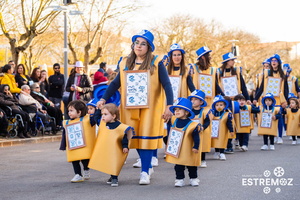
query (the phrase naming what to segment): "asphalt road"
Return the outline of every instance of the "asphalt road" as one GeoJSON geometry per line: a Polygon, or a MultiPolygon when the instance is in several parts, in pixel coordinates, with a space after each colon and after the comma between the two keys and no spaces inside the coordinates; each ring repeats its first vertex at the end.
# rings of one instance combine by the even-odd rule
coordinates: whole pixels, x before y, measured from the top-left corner
{"type": "MultiPolygon", "coordinates": [[[[119,177],[119,187],[112,187],[106,184],[109,175],[97,171],[91,170],[91,179],[81,183],[70,183],[71,179],[74,175],[71,163],[67,163],[65,152],[59,151],[59,142],[44,143],[38,144],[28,144],[21,146],[16,146],[1,148],[0,153],[1,162],[0,169],[0,200],[10,199],[15,200],[36,200],[61,199],[65,200],[88,199],[120,199],[124,200],[141,199],[146,200],[151,199],[158,200],[162,199],[166,200],[171,199],[219,199],[223,200],[232,199],[286,199],[290,200],[295,199],[300,199],[300,153],[300,143],[296,146],[292,146],[288,137],[284,137],[284,144],[275,146],[275,151],[260,151],[263,138],[252,134],[249,143],[249,152],[244,152],[236,151],[234,154],[226,155],[227,161],[213,160],[213,153],[212,152],[207,155],[207,168],[199,168],[198,173],[200,181],[200,187],[192,187],[188,185],[181,188],[174,188],[175,173],[172,164],[166,163],[163,158],[163,150],[159,149],[159,166],[154,168],[155,172],[152,176],[151,185],[143,186],[138,185],[139,175],[140,169],[132,168],[132,164],[136,161],[137,155],[136,150],[131,150],[127,160],[119,177]]],[[[188,184],[189,179],[185,178],[186,184],[188,184]]]]}

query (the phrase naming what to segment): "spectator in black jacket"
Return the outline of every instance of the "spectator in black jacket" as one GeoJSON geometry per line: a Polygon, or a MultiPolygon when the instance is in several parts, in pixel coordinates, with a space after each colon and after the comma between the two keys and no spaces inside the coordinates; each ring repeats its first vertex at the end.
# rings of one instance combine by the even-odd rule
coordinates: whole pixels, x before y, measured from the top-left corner
{"type": "Polygon", "coordinates": [[[49,91],[48,96],[49,94],[49,100],[53,102],[56,107],[60,108],[61,106],[62,97],[64,88],[65,81],[64,80],[64,75],[60,73],[60,67],[59,63],[56,63],[53,65],[54,75],[51,75],[48,80],[49,84],[49,91]]]}

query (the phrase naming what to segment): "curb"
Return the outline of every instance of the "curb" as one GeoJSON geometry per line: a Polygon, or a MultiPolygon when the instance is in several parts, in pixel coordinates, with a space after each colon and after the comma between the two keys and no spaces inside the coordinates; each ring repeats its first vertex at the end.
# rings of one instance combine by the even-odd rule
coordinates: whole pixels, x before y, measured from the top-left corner
{"type": "Polygon", "coordinates": [[[23,139],[6,139],[0,140],[0,148],[2,147],[6,147],[19,145],[30,144],[41,143],[52,142],[61,141],[62,135],[56,135],[54,136],[45,136],[35,137],[23,139]]]}

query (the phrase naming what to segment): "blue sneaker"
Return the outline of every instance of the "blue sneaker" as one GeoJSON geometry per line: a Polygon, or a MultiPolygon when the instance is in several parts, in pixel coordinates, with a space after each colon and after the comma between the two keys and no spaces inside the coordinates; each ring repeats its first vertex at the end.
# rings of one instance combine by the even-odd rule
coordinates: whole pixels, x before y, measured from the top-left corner
{"type": "Polygon", "coordinates": [[[224,150],[224,153],[227,154],[233,154],[234,152],[232,148],[228,148],[224,150]]]}

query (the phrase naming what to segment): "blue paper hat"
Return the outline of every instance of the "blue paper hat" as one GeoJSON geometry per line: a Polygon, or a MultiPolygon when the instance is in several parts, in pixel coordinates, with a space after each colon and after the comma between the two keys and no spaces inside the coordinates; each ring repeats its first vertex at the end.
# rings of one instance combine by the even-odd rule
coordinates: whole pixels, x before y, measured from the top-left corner
{"type": "Polygon", "coordinates": [[[264,106],[265,106],[265,99],[269,98],[270,99],[272,100],[272,106],[275,106],[276,105],[276,101],[272,93],[267,93],[262,99],[262,101],[261,101],[264,106]]]}
{"type": "Polygon", "coordinates": [[[283,64],[283,67],[282,67],[284,71],[291,73],[290,72],[292,71],[289,64],[287,63],[283,64]]]}
{"type": "Polygon", "coordinates": [[[262,65],[267,64],[265,63],[270,64],[270,59],[268,58],[269,59],[265,59],[262,63],[262,65]]]}
{"type": "Polygon", "coordinates": [[[290,67],[288,68],[287,68],[286,72],[291,73],[292,72],[292,68],[290,67]]]}
{"type": "Polygon", "coordinates": [[[202,56],[207,53],[211,52],[213,51],[208,48],[209,47],[204,46],[200,48],[196,51],[197,56],[198,56],[197,60],[199,60],[201,56],[202,56]]]}
{"type": "Polygon", "coordinates": [[[230,60],[238,59],[234,56],[234,54],[230,52],[225,54],[221,57],[223,58],[222,64],[230,60]]]}
{"type": "Polygon", "coordinates": [[[280,56],[277,54],[275,54],[268,59],[270,59],[270,63],[273,58],[277,59],[277,60],[279,63],[280,65],[282,62],[280,56]]]}
{"type": "Polygon", "coordinates": [[[298,99],[297,96],[296,97],[294,93],[289,93],[288,98],[288,100],[292,98],[298,99]]]}
{"type": "Polygon", "coordinates": [[[225,103],[225,107],[224,110],[226,110],[227,109],[229,105],[228,106],[228,101],[224,99],[224,97],[220,95],[216,95],[218,96],[215,96],[214,101],[213,99],[212,109],[215,110],[215,107],[216,103],[220,102],[224,102],[225,103]]]}
{"type": "Polygon", "coordinates": [[[188,100],[188,99],[180,97],[181,98],[179,98],[174,102],[173,106],[172,106],[169,108],[172,113],[174,114],[174,109],[176,108],[180,108],[185,110],[189,112],[190,114],[189,118],[192,119],[196,116],[195,115],[193,111],[192,110],[192,105],[191,101],[188,100]]]}
{"type": "Polygon", "coordinates": [[[97,105],[96,105],[98,101],[99,100],[95,98],[91,100],[85,105],[90,106],[97,107],[97,105]]]}
{"type": "Polygon", "coordinates": [[[151,48],[152,53],[155,49],[155,47],[153,43],[154,39],[154,36],[150,31],[146,30],[142,30],[141,32],[137,34],[132,37],[132,42],[135,42],[138,37],[144,38],[149,44],[151,48]]]}
{"type": "Polygon", "coordinates": [[[171,57],[172,53],[172,52],[177,50],[181,51],[182,54],[185,54],[185,51],[182,49],[181,48],[179,44],[175,43],[170,46],[170,51],[168,52],[168,56],[171,57]]]}
{"type": "Polygon", "coordinates": [[[193,91],[189,97],[188,95],[188,99],[191,100],[192,97],[200,99],[203,103],[201,106],[201,107],[205,107],[207,106],[207,102],[205,100],[205,93],[203,91],[199,90],[197,90],[197,89],[193,91]]]}

